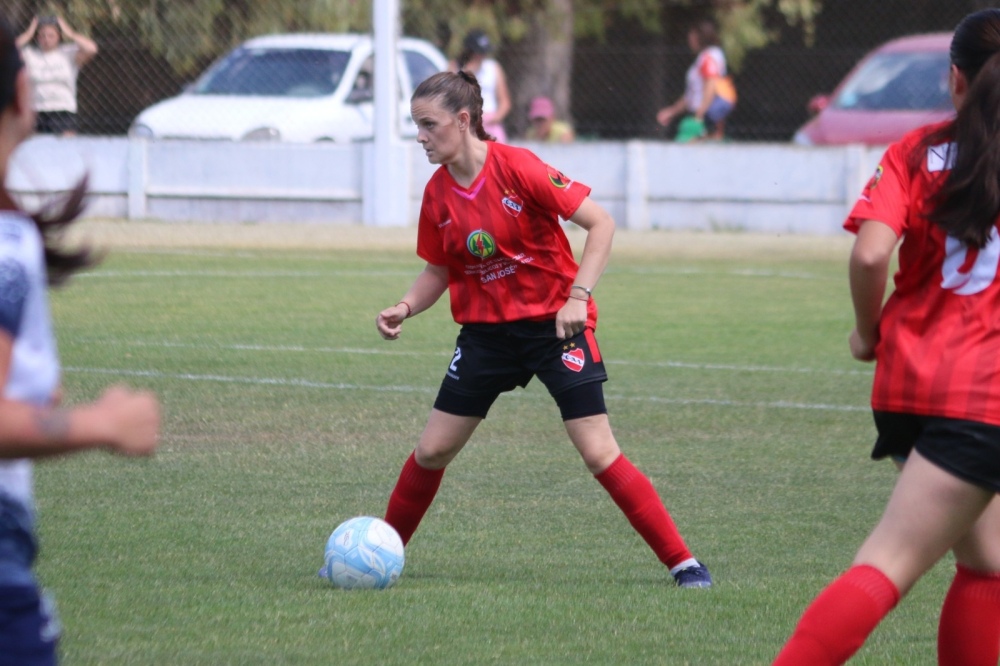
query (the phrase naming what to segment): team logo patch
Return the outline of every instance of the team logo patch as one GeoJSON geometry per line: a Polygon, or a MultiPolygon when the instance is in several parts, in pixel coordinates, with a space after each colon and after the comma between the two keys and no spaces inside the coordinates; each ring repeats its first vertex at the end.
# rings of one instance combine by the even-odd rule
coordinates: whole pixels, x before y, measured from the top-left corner
{"type": "Polygon", "coordinates": [[[470,253],[475,256],[482,259],[488,258],[494,254],[496,250],[495,242],[490,234],[482,230],[478,230],[471,233],[468,237],[466,243],[467,248],[470,253]]]}
{"type": "Polygon", "coordinates": [[[571,343],[570,345],[563,347],[562,361],[567,368],[572,371],[578,373],[582,371],[585,365],[585,355],[583,350],[571,343]]]}
{"type": "Polygon", "coordinates": [[[523,202],[519,196],[512,191],[505,191],[505,195],[501,201],[504,207],[505,212],[512,216],[517,217],[523,209],[523,202]]]}
{"type": "Polygon", "coordinates": [[[561,189],[569,185],[570,179],[556,169],[548,165],[548,177],[553,186],[561,189]]]}
{"type": "Polygon", "coordinates": [[[871,190],[876,188],[878,184],[882,177],[884,170],[881,164],[876,168],[875,172],[867,184],[866,189],[871,190]]]}

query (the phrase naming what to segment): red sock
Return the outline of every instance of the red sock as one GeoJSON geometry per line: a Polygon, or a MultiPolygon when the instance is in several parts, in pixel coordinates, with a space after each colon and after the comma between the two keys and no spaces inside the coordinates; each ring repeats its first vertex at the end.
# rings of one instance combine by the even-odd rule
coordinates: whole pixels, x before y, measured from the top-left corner
{"type": "Polygon", "coordinates": [[[619,508],[623,511],[630,523],[653,550],[660,561],[670,568],[692,557],[672,519],[649,479],[622,454],[606,469],[594,476],[610,495],[619,508]]]}
{"type": "Polygon", "coordinates": [[[938,639],[938,662],[940,666],[978,666],[983,665],[996,666],[1000,657],[1000,573],[982,573],[957,564],[957,572],[943,605],[940,619],[938,639]]]}
{"type": "Polygon", "coordinates": [[[793,634],[774,662],[774,666],[832,666],[845,663],[861,646],[877,625],[898,603],[900,594],[893,582],[874,566],[858,565],[851,568],[834,581],[814,599],[801,618],[793,634]]]}
{"type": "Polygon", "coordinates": [[[391,493],[384,520],[395,528],[405,546],[416,530],[422,518],[432,502],[439,488],[445,469],[431,470],[421,467],[415,460],[415,453],[411,453],[404,465],[396,485],[391,493]]]}

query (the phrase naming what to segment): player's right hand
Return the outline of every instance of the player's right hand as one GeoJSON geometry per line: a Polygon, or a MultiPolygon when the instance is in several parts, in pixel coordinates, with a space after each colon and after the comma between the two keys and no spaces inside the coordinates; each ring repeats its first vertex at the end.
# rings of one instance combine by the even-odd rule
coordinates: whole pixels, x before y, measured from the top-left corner
{"type": "Polygon", "coordinates": [[[379,333],[383,339],[390,340],[397,340],[402,330],[402,323],[408,313],[406,306],[402,304],[398,304],[381,311],[376,319],[376,326],[379,333]]]}
{"type": "Polygon", "coordinates": [[[875,343],[863,340],[857,329],[853,329],[849,337],[849,344],[852,356],[859,361],[870,362],[875,360],[875,343]]]}
{"type": "Polygon", "coordinates": [[[122,386],[115,386],[106,390],[94,406],[103,419],[107,419],[110,448],[117,453],[129,456],[145,456],[153,454],[158,444],[160,424],[160,409],[158,400],[151,391],[134,391],[122,386]]]}

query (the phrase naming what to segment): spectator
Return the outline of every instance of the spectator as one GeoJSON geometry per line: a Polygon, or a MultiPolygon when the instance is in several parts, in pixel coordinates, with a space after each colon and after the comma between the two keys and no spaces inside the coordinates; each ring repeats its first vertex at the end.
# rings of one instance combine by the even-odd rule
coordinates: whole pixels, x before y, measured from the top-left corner
{"type": "Polygon", "coordinates": [[[691,140],[690,128],[704,122],[704,133],[700,138],[723,139],[725,120],[736,104],[736,91],[732,79],[728,76],[725,55],[720,47],[716,27],[712,21],[704,20],[693,26],[688,32],[687,38],[689,47],[697,56],[687,71],[685,91],[678,100],[658,112],[656,118],[660,125],[667,126],[677,117],[684,114],[694,119],[684,124],[678,140],[691,140]]]}
{"type": "Polygon", "coordinates": [[[510,95],[505,73],[499,62],[489,56],[492,52],[492,46],[489,37],[482,30],[472,30],[464,37],[462,50],[456,61],[452,63],[451,70],[456,72],[460,70],[473,74],[479,83],[483,99],[483,128],[499,142],[506,142],[506,134],[503,123],[512,106],[510,95]]]}
{"type": "Polygon", "coordinates": [[[33,88],[33,105],[37,115],[36,130],[40,133],[74,136],[78,131],[76,84],[79,70],[97,54],[98,48],[94,41],[76,32],[59,16],[50,17],[34,18],[26,31],[16,38],[16,43],[24,60],[33,88]]]}
{"type": "Polygon", "coordinates": [[[568,122],[555,119],[555,111],[553,103],[548,97],[540,96],[532,100],[529,110],[529,119],[531,123],[524,138],[529,140],[553,143],[571,143],[575,138],[574,130],[568,122]]]}

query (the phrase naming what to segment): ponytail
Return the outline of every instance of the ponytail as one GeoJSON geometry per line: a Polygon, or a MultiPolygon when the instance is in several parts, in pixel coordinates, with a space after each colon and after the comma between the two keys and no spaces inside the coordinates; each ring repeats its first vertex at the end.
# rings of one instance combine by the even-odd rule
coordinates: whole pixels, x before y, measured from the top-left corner
{"type": "MultiPolygon", "coordinates": [[[[65,249],[61,241],[66,230],[82,213],[87,189],[88,179],[85,175],[66,196],[42,206],[37,212],[27,215],[35,224],[42,238],[45,262],[49,285],[58,286],[64,283],[73,273],[96,264],[100,259],[90,247],[83,247],[73,250],[65,249]]],[[[20,210],[4,186],[0,186],[0,210],[20,210]]]]}
{"type": "Polygon", "coordinates": [[[917,150],[925,156],[928,146],[949,143],[947,159],[952,165],[938,191],[931,199],[927,218],[950,235],[977,249],[985,246],[1000,215],[1000,10],[992,9],[970,14],[958,27],[952,42],[951,61],[965,76],[969,84],[965,97],[953,121],[924,139],[917,150]]]}
{"type": "Polygon", "coordinates": [[[483,102],[481,92],[481,88],[475,75],[460,69],[458,75],[467,83],[472,86],[477,107],[474,114],[470,108],[470,121],[474,128],[477,138],[483,141],[496,141],[495,137],[487,133],[484,127],[482,110],[483,102]]]}

